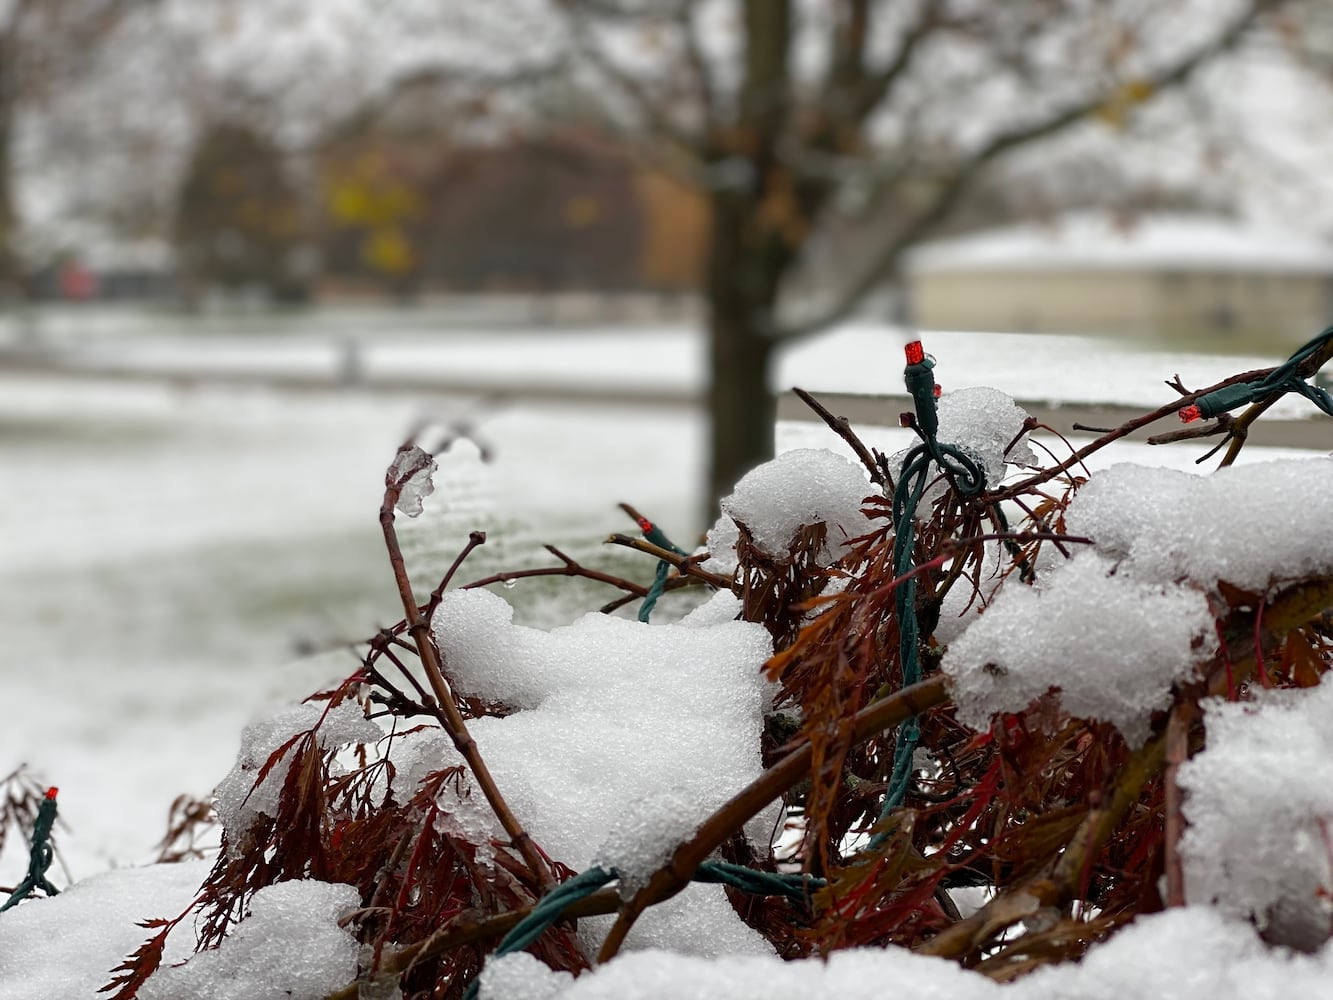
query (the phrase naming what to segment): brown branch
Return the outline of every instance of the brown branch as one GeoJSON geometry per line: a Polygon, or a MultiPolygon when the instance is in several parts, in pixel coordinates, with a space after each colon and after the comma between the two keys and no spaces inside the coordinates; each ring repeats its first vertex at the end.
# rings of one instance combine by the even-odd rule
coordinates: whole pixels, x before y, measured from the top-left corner
{"type": "MultiPolygon", "coordinates": [[[[808,742],[800,745],[707,818],[691,839],[678,847],[669,861],[628,904],[631,908],[643,898],[641,909],[674,896],[689,883],[695,870],[741,826],[776,798],[805,778],[811,759],[811,748],[808,742]]],[[[938,675],[878,700],[860,711],[854,718],[853,740],[859,742],[944,702],[947,696],[943,675],[938,675]]],[[[405,947],[390,956],[380,968],[391,973],[404,969],[411,963],[433,957],[465,944],[502,936],[531,912],[531,906],[464,924],[431,938],[421,945],[405,947]]],[[[567,907],[564,915],[571,918],[616,912],[623,909],[616,889],[600,891],[567,907]]],[[[357,996],[355,983],[328,996],[327,1000],[353,1000],[357,996]]]]}
{"type": "Polygon", "coordinates": [[[731,590],[732,581],[719,575],[704,570],[697,564],[707,557],[703,555],[681,555],[653,544],[644,539],[613,532],[604,543],[624,546],[653,556],[672,565],[683,575],[689,576],[718,589],[731,590]]]}
{"type": "MultiPolygon", "coordinates": [[[[464,945],[500,938],[530,914],[533,907],[528,906],[480,919],[475,918],[460,920],[419,943],[402,947],[385,958],[375,971],[387,975],[399,975],[415,963],[429,960],[464,945]]],[[[564,911],[564,916],[571,919],[613,913],[619,905],[619,897],[616,888],[602,890],[570,904],[564,911]]],[[[356,1000],[360,984],[359,980],[327,995],[326,1000],[356,1000]]]]}
{"type": "MultiPolygon", "coordinates": [[[[395,528],[395,509],[405,485],[421,468],[407,469],[394,478],[396,463],[390,466],[379,517],[391,565],[409,628],[420,660],[434,695],[444,729],[471,770],[478,785],[515,848],[520,852],[538,886],[544,891],[555,884],[551,871],[531,838],[508,805],[489,771],[475,741],[471,736],[445,679],[440,655],[430,635],[428,621],[422,617],[414,595],[395,528]]],[[[416,445],[410,440],[399,447],[398,456],[406,453],[416,445]]]]}
{"type": "Polygon", "coordinates": [[[922,954],[958,959],[974,952],[1001,932],[1046,908],[1060,908],[1073,901],[1083,881],[1087,867],[1137,801],[1143,789],[1160,769],[1164,754],[1164,738],[1159,734],[1132,755],[1121,770],[1109,804],[1091,809],[1048,874],[1027,881],[997,897],[970,917],[951,926],[915,949],[922,954]]]}
{"type": "MultiPolygon", "coordinates": [[[[1047,907],[1061,907],[1073,901],[1083,883],[1086,868],[1136,802],[1145,785],[1163,769],[1167,759],[1167,732],[1159,732],[1129,759],[1118,780],[1109,805],[1093,807],[1049,873],[1025,881],[996,898],[971,917],[946,929],[916,949],[924,954],[959,959],[979,949],[1004,930],[1047,907]]],[[[1274,640],[1321,614],[1333,604],[1333,579],[1319,579],[1290,586],[1265,606],[1262,615],[1264,634],[1274,640]]],[[[1257,663],[1253,638],[1256,612],[1238,617],[1223,648],[1204,671],[1205,680],[1178,694],[1177,705],[1193,704],[1203,689],[1214,696],[1226,691],[1226,664],[1230,662],[1235,678],[1254,673],[1257,663]]]]}
{"type": "MultiPolygon", "coordinates": [[[[693,577],[677,576],[668,579],[663,587],[663,592],[671,592],[681,589],[697,586],[706,586],[704,582],[693,577]]],[[[600,614],[609,614],[645,595],[636,595],[631,593],[623,595],[597,609],[600,614]]]]}
{"type": "Polygon", "coordinates": [[[988,495],[988,499],[997,502],[1028,491],[1068,471],[1094,453],[1141,428],[1180,411],[1203,395],[1224,387],[1265,377],[1273,372],[1275,367],[1238,374],[1206,388],[1183,396],[1148,413],[1130,420],[1072,454],[1065,460],[1026,479],[988,495]]]}
{"type": "Polygon", "coordinates": [[[469,535],[469,540],[450,566],[439,584],[432,593],[426,609],[423,613],[427,621],[431,619],[443,597],[444,593],[460,566],[473,550],[485,543],[487,537],[485,531],[473,530],[469,535]]]}
{"type": "Polygon", "coordinates": [[[889,493],[894,489],[892,481],[886,481],[886,473],[879,467],[870,451],[852,429],[849,420],[844,416],[835,416],[808,391],[794,386],[791,391],[822,419],[826,425],[848,444],[869,472],[872,481],[877,483],[889,493]]]}
{"type": "MultiPolygon", "coordinates": [[[[647,907],[671,898],[688,884],[696,869],[738,829],[778,796],[798,783],[807,775],[812,758],[812,748],[806,741],[792,750],[775,765],[713,813],[698,829],[691,839],[677,847],[669,860],[621,910],[599,954],[599,962],[607,961],[617,953],[634,922],[647,907]]],[[[947,697],[944,676],[936,676],[873,702],[854,716],[851,743],[857,743],[944,702],[947,697]]]]}
{"type": "Polygon", "coordinates": [[[550,576],[578,577],[604,583],[627,592],[630,599],[646,597],[647,589],[631,581],[600,571],[587,568],[554,546],[548,544],[543,547],[562,562],[561,566],[535,568],[497,573],[466,584],[460,589],[474,589],[498,583],[505,583],[522,579],[550,576]]]}

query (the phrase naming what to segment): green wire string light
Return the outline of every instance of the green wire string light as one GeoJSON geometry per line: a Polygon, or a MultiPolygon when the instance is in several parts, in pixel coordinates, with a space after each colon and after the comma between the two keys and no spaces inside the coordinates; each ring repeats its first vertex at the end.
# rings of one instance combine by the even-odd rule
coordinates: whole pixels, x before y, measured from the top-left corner
{"type": "Polygon", "coordinates": [[[1324,413],[1333,416],[1333,397],[1324,389],[1311,384],[1299,374],[1299,367],[1333,337],[1333,326],[1330,326],[1291,355],[1289,359],[1264,378],[1225,387],[1199,397],[1193,404],[1182,409],[1179,414],[1182,421],[1187,423],[1202,419],[1211,419],[1236,408],[1258,402],[1272,396],[1295,392],[1310,400],[1324,413]]]}
{"type": "MultiPolygon", "coordinates": [[[[537,940],[544,932],[561,919],[566,909],[574,903],[589,896],[619,876],[614,872],[595,866],[552,889],[501,941],[492,956],[499,957],[525,949],[537,940]]],[[[727,885],[751,895],[764,896],[783,896],[793,901],[804,900],[810,890],[825,887],[825,880],[807,875],[764,872],[725,862],[709,861],[699,865],[692,877],[692,881],[727,885]]],[[[474,980],[464,994],[464,1000],[475,1000],[479,989],[479,980],[474,980]]]]}
{"type": "MultiPolygon", "coordinates": [[[[648,623],[653,608],[664,591],[672,564],[665,560],[658,560],[654,581],[643,600],[638,613],[638,621],[648,623]]],[[[655,524],[645,517],[637,516],[635,520],[642,531],[646,540],[656,546],[682,556],[689,555],[686,551],[676,546],[655,524]]]]}
{"type": "Polygon", "coordinates": [[[52,863],[54,852],[50,839],[57,813],[57,788],[53,787],[48,789],[38,809],[31,838],[30,859],[27,874],[21,883],[14,889],[9,898],[0,908],[1,913],[27,898],[35,889],[41,889],[49,896],[57,895],[59,891],[46,877],[46,872],[52,863]]]}
{"type": "MultiPolygon", "coordinates": [[[[903,414],[902,424],[915,430],[923,440],[905,455],[892,499],[892,516],[895,532],[893,559],[894,577],[902,577],[912,570],[917,510],[929,482],[932,465],[941,470],[961,497],[977,497],[986,486],[984,473],[978,462],[957,447],[939,442],[937,401],[940,391],[933,376],[934,360],[927,355],[920,340],[906,344],[905,384],[914,402],[915,414],[903,414]]],[[[917,581],[914,577],[895,590],[895,609],[900,632],[899,652],[904,688],[921,681],[919,623],[916,610],[917,581]]],[[[881,820],[903,802],[912,775],[912,760],[920,738],[919,722],[914,715],[900,726],[895,745],[893,767],[880,814],[881,820]]],[[[882,834],[871,840],[871,850],[883,843],[882,834]]]]}

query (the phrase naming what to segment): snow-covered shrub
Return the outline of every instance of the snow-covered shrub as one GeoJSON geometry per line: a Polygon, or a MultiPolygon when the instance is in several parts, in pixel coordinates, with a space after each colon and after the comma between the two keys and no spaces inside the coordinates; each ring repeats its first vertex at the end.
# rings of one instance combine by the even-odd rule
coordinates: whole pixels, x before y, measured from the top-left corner
{"type": "MultiPolygon", "coordinates": [[[[117,969],[114,1000],[167,995],[265,962],[264,934],[303,940],[341,976],[332,997],[457,997],[477,981],[483,998],[870,996],[889,988],[911,995],[1035,998],[1147,995],[1177,982],[1206,984],[1180,996],[1230,996],[1228,983],[1326,983],[1333,966],[1328,907],[1333,880],[1329,663],[1333,661],[1333,459],[1292,460],[1196,477],[1126,466],[1083,476],[1077,460],[1121,435],[1115,431],[1067,459],[1039,469],[1024,437],[1033,423],[1002,393],[972,389],[941,400],[936,433],[928,364],[909,355],[922,447],[890,460],[833,420],[860,463],[817,449],[791,453],[750,474],[727,500],[706,552],[675,556],[650,521],[638,519],[649,540],[612,536],[673,566],[666,584],[713,591],[684,621],[666,626],[594,614],[549,632],[518,626],[499,596],[452,583],[460,562],[484,538],[475,534],[426,603],[418,603],[397,545],[395,510],[412,516],[428,493],[433,457],[408,443],[389,470],[381,521],[406,617],[371,640],[358,670],[305,705],[247,731],[237,767],[218,790],[224,844],[196,900],[117,969]],[[158,971],[174,928],[193,916],[203,951],[184,966],[158,971]],[[1271,956],[1246,922],[1314,957],[1271,956]],[[1192,957],[1179,941],[1214,933],[1227,947],[1192,957]]],[[[649,585],[584,567],[553,549],[562,566],[504,574],[588,576],[645,599],[649,585]]],[[[328,980],[274,977],[289,996],[318,996],[328,980]]],[[[1140,423],[1190,407],[1191,392],[1140,423]]],[[[1333,336],[1303,369],[1333,356],[1333,336]]]]}

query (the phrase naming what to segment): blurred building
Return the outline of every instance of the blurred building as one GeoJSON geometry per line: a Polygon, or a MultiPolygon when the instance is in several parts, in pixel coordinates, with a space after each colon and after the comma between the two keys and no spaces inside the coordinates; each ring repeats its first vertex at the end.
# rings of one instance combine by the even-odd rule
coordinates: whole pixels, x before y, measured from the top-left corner
{"type": "Polygon", "coordinates": [[[1164,215],[1119,219],[1108,213],[1068,215],[1050,223],[1022,225],[924,245],[911,254],[905,268],[913,321],[923,328],[1076,333],[1108,333],[1204,343],[1216,348],[1261,346],[1269,340],[1304,341],[1333,321],[1333,245],[1305,235],[1249,227],[1222,218],[1164,215]]]}

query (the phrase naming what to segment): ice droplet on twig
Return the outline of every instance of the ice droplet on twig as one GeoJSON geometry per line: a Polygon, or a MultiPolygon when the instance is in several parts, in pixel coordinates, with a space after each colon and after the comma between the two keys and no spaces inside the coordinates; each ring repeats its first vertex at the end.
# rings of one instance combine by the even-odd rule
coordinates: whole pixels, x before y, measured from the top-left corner
{"type": "Polygon", "coordinates": [[[437,464],[431,455],[419,446],[414,445],[398,452],[388,474],[389,485],[400,485],[400,492],[395,506],[397,510],[409,517],[417,517],[422,513],[424,500],[434,492],[432,477],[437,468],[437,464]]]}

